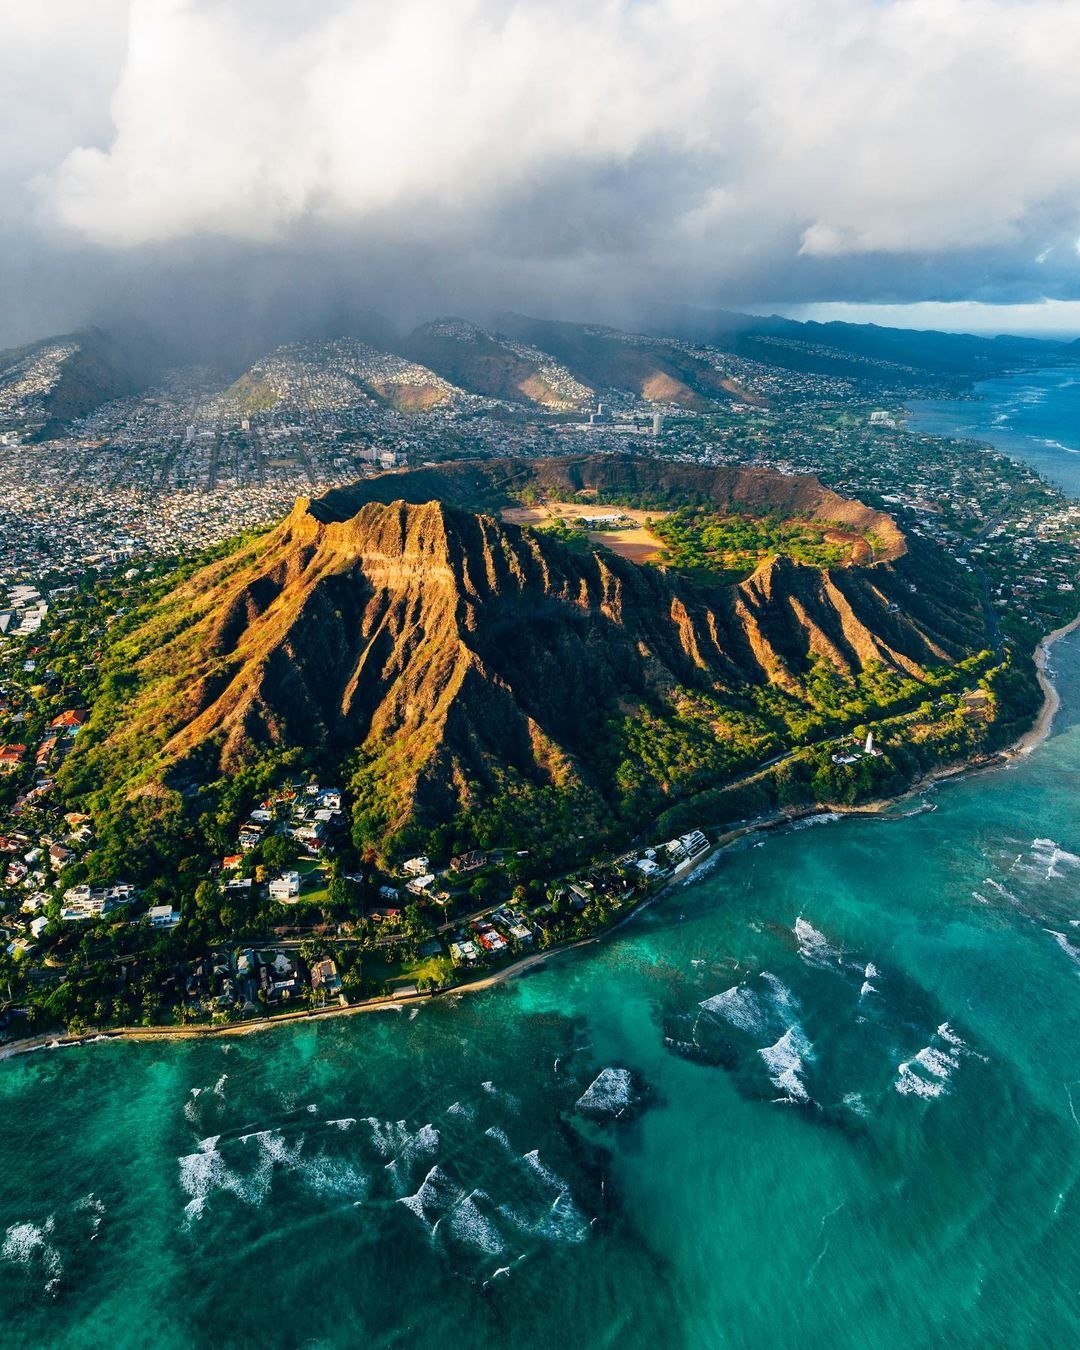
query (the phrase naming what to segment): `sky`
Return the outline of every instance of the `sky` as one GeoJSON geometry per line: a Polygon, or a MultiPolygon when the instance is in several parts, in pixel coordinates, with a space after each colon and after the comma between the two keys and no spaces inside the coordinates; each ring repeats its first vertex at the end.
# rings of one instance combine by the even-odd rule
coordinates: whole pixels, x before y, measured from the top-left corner
{"type": "Polygon", "coordinates": [[[1080,5],[1071,0],[491,0],[47,0],[0,0],[0,346],[95,322],[132,318],[194,334],[292,317],[312,328],[369,307],[403,324],[434,315],[508,309],[627,323],[659,302],[990,331],[1080,331],[1080,5]]]}

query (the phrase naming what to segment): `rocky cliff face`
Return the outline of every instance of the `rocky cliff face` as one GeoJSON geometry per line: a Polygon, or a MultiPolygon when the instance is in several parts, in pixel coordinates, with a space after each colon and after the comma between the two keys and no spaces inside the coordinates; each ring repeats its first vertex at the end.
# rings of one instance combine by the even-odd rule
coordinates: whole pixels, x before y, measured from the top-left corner
{"type": "MultiPolygon", "coordinates": [[[[175,782],[234,769],[258,745],[305,746],[337,764],[358,753],[387,830],[418,816],[437,822],[508,780],[560,789],[583,785],[603,796],[603,742],[609,718],[684,690],[737,701],[750,686],[771,682],[796,693],[811,664],[822,659],[850,674],[873,662],[912,675],[985,646],[983,629],[962,580],[894,535],[891,558],[870,567],[823,571],[774,558],[739,586],[704,589],[660,568],[639,566],[605,551],[579,553],[548,536],[440,502],[368,502],[344,519],[338,509],[302,501],[270,536],[198,574],[169,597],[130,642],[129,658],[139,689],[101,736],[129,761],[124,742],[154,747],[137,774],[175,782]]],[[[777,493],[807,492],[782,479],[777,493]]]]}

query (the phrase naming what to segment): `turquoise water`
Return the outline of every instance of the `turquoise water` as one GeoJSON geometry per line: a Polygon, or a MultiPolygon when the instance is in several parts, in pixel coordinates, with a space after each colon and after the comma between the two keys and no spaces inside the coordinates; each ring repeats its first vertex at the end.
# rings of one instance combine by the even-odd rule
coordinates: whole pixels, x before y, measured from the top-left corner
{"type": "Polygon", "coordinates": [[[0,1301],[8,1346],[556,1346],[1059,1346],[1075,1343],[1080,1249],[1080,889],[1080,637],[1054,649],[1065,706],[1049,742],[1022,763],[933,790],[934,811],[891,820],[835,819],[746,842],[595,948],[554,958],[540,974],[412,1011],[367,1015],[194,1045],[108,1043],[32,1055],[0,1065],[0,1301]]]}
{"type": "Polygon", "coordinates": [[[1074,497],[1080,497],[1080,370],[1073,367],[1032,371],[976,384],[974,401],[914,401],[909,404],[911,428],[936,435],[975,439],[990,443],[1011,456],[1035,468],[1039,473],[1074,497]]]}

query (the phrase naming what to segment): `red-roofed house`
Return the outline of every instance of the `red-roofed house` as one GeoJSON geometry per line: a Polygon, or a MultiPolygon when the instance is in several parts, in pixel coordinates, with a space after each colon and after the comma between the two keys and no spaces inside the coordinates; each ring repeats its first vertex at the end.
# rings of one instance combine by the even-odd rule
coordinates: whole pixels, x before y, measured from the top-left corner
{"type": "Polygon", "coordinates": [[[26,745],[11,745],[0,748],[0,773],[11,773],[22,764],[27,749],[26,745]]]}
{"type": "Polygon", "coordinates": [[[55,717],[49,724],[50,729],[77,729],[83,726],[88,719],[89,714],[85,711],[79,710],[68,710],[55,717]]]}

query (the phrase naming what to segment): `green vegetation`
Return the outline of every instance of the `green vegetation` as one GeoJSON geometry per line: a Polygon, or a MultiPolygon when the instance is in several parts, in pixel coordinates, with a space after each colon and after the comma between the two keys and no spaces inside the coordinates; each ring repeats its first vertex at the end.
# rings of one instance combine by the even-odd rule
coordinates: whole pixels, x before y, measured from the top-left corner
{"type": "Polygon", "coordinates": [[[844,565],[852,556],[852,541],[828,540],[827,529],[819,525],[775,516],[755,516],[742,513],[720,514],[701,507],[684,507],[665,518],[649,522],[649,526],[667,547],[666,564],[681,570],[698,570],[738,575],[752,571],[764,558],[783,556],[810,566],[826,568],[844,565]]]}

